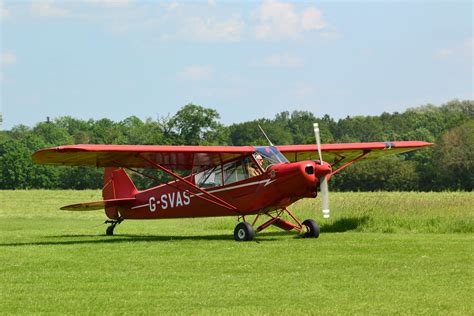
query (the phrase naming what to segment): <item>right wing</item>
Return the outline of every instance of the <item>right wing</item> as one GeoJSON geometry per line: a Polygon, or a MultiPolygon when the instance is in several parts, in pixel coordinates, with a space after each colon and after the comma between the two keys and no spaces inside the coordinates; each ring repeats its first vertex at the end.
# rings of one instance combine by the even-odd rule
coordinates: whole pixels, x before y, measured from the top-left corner
{"type": "MultiPolygon", "coordinates": [[[[323,159],[334,167],[340,166],[357,159],[373,159],[388,155],[404,153],[418,149],[423,147],[432,146],[432,143],[420,141],[395,141],[393,142],[377,142],[357,143],[321,144],[321,148],[323,159]]],[[[316,144],[309,145],[290,145],[276,146],[287,159],[292,162],[308,160],[319,160],[316,144]]]]}

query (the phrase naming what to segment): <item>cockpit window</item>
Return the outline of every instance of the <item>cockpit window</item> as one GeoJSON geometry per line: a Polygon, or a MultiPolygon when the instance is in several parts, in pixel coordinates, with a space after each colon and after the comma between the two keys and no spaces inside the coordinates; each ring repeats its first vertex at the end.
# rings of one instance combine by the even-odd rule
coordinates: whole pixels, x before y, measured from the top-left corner
{"type": "Polygon", "coordinates": [[[253,155],[253,158],[249,156],[206,170],[196,173],[194,177],[194,180],[197,186],[203,188],[210,188],[217,187],[245,180],[249,178],[259,176],[269,165],[280,163],[288,163],[289,161],[274,146],[264,146],[260,147],[256,147],[256,151],[253,155]]]}
{"type": "Polygon", "coordinates": [[[211,188],[229,184],[245,180],[262,174],[262,171],[251,157],[248,156],[241,159],[232,161],[222,165],[220,165],[210,169],[196,173],[194,177],[194,180],[197,186],[203,188],[211,188]]]}
{"type": "Polygon", "coordinates": [[[264,164],[265,168],[269,165],[279,163],[287,163],[289,162],[285,156],[279,152],[277,148],[272,146],[259,146],[261,147],[256,147],[256,153],[260,155],[264,158],[264,164]]]}

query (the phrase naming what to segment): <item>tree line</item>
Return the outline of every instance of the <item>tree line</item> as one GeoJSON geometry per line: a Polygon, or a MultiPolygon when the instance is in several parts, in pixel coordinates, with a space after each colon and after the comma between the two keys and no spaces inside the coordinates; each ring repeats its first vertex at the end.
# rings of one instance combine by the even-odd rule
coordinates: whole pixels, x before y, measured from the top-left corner
{"type": "MultiPolygon", "coordinates": [[[[324,143],[418,140],[434,142],[435,146],[410,153],[357,163],[345,169],[330,180],[331,190],[342,191],[372,191],[376,190],[409,191],[472,190],[474,182],[474,100],[454,100],[440,106],[427,105],[409,109],[401,113],[383,113],[378,116],[354,116],[336,120],[327,115],[319,117],[307,111],[280,112],[271,119],[265,118],[226,126],[219,122],[220,116],[216,110],[193,104],[184,105],[175,115],[142,120],[134,115],[116,123],[110,119],[84,120],[66,116],[38,123],[32,127],[18,125],[7,131],[0,131],[0,189],[93,189],[102,187],[102,169],[82,167],[59,167],[36,165],[31,162],[31,154],[38,149],[68,144],[140,144],[163,145],[266,145],[267,141],[259,130],[258,125],[262,126],[273,143],[281,145],[288,144],[311,144],[315,142],[311,124],[320,123],[321,137],[324,143]]],[[[153,185],[152,180],[134,174],[134,180],[139,188],[153,185]]]]}

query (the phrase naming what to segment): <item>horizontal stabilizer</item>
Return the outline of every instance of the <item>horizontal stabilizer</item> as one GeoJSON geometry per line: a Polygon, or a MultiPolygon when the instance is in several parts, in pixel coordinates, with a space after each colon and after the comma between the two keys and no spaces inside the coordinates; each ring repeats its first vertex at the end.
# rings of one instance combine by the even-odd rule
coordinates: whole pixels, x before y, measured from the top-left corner
{"type": "Polygon", "coordinates": [[[133,204],[136,200],[136,198],[123,198],[119,199],[114,199],[99,201],[91,202],[87,202],[69,205],[60,208],[61,210],[76,211],[89,211],[100,210],[108,207],[127,206],[133,204]]]}

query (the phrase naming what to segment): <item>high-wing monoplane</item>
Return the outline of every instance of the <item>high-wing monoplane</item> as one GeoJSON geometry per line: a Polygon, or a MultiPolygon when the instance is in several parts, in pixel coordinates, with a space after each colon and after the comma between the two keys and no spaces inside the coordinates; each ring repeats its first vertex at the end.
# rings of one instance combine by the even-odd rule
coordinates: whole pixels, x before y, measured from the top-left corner
{"type": "Polygon", "coordinates": [[[288,231],[295,230],[305,237],[317,238],[320,232],[319,225],[312,219],[300,221],[287,207],[303,198],[315,198],[319,191],[323,201],[323,214],[325,218],[329,217],[329,208],[327,182],[335,174],[357,161],[364,159],[372,159],[387,155],[407,152],[433,144],[425,142],[411,141],[335,144],[320,144],[318,130],[315,124],[317,144],[313,145],[259,146],[170,146],[138,145],[102,145],[92,144],[63,146],[40,150],[33,154],[32,158],[35,163],[52,165],[104,167],[103,187],[102,192],[103,200],[63,206],[61,210],[83,211],[104,209],[108,220],[107,235],[113,235],[116,225],[127,219],[150,219],[236,216],[239,222],[234,229],[234,238],[238,241],[248,241],[254,239],[256,233],[272,225],[288,231]],[[173,180],[145,190],[138,190],[126,171],[157,179],[143,172],[143,168],[155,168],[173,177],[173,180]],[[267,217],[265,223],[256,226],[260,217],[267,217]],[[252,221],[246,221],[251,215],[256,215],[252,221]]]}

